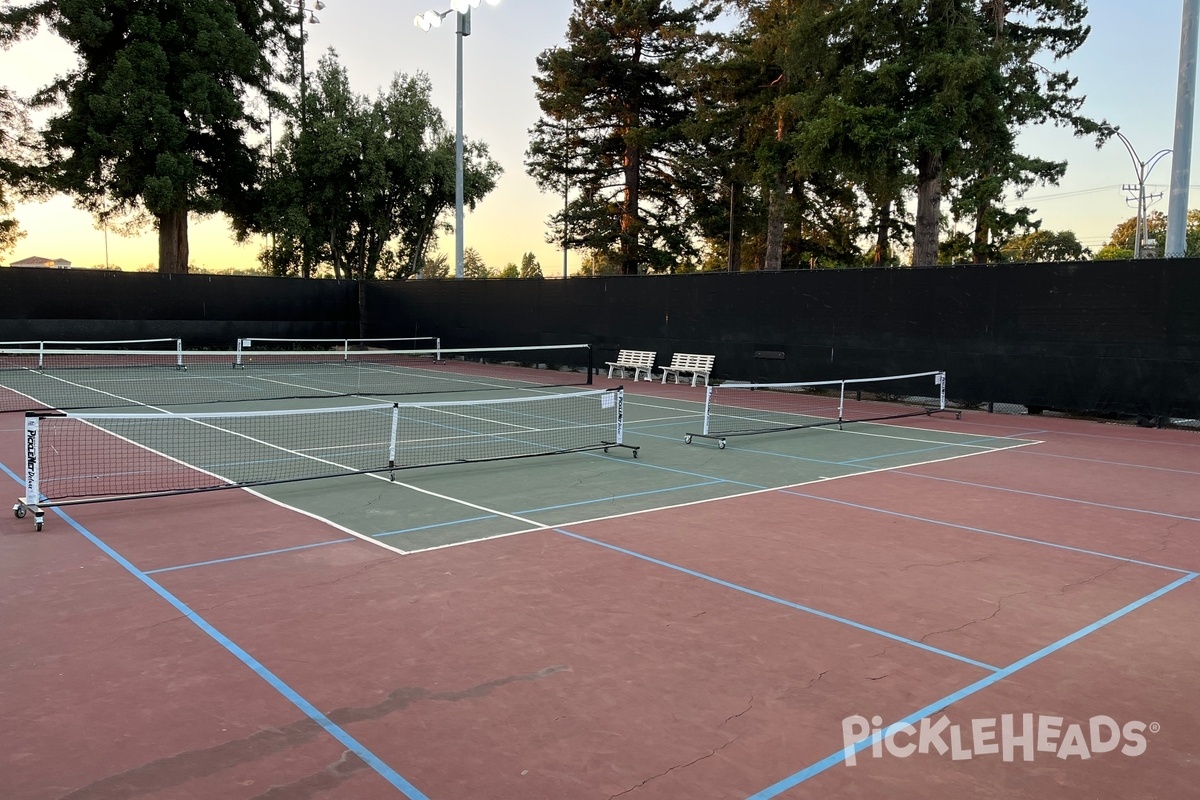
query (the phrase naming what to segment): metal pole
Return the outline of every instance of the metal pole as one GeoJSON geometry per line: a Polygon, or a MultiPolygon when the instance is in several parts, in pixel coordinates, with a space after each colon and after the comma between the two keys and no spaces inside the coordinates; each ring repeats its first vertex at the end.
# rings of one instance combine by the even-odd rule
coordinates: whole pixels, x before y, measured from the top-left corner
{"type": "MultiPolygon", "coordinates": [[[[298,0],[297,5],[300,11],[300,21],[299,25],[301,49],[300,54],[300,137],[302,141],[306,130],[306,78],[304,24],[305,9],[304,0],[298,0]]],[[[310,209],[305,197],[304,208],[306,214],[305,225],[301,237],[300,245],[301,255],[301,277],[307,279],[310,272],[309,260],[307,213],[310,209]]]]}
{"type": "Polygon", "coordinates": [[[568,212],[569,174],[564,170],[564,209],[563,224],[564,228],[563,239],[563,278],[568,278],[568,237],[569,231],[568,212]]]}
{"type": "Polygon", "coordinates": [[[1198,30],[1200,26],[1200,0],[1184,0],[1178,78],[1176,117],[1171,184],[1168,209],[1168,225],[1165,258],[1186,257],[1187,246],[1186,237],[1191,151],[1194,117],[1198,30]]]}
{"type": "Polygon", "coordinates": [[[463,40],[470,30],[469,24],[470,10],[465,13],[458,13],[456,67],[456,198],[455,221],[455,251],[456,279],[464,279],[464,233],[463,229],[464,185],[463,124],[463,40]]]}

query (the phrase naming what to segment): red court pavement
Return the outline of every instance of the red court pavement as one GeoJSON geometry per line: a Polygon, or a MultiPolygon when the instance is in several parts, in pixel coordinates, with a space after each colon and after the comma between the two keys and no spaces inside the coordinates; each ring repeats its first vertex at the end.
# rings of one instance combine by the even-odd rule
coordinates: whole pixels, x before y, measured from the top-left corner
{"type": "MultiPolygon", "coordinates": [[[[1013,451],[574,526],[570,534],[546,531],[402,557],[357,540],[155,574],[153,579],[431,798],[746,798],[836,753],[848,714],[901,719],[1054,642],[1181,578],[1182,573],[965,529],[979,528],[1193,570],[1195,553],[1196,475],[1160,450],[1191,446],[1181,432],[1120,430],[1087,423],[969,415],[963,420],[921,420],[921,425],[976,433],[1040,429],[1044,458],[1013,451]],[[846,618],[842,623],[773,601],[770,597],[846,618]]],[[[41,534],[9,515],[0,526],[1,712],[0,779],[12,798],[373,798],[403,795],[217,641],[56,516],[41,534]]],[[[1194,759],[1200,725],[1188,699],[1200,693],[1195,583],[1188,583],[944,709],[956,723],[1027,712],[1085,722],[1097,714],[1161,725],[1143,755],[1064,760],[1040,752],[1032,763],[926,755],[905,759],[860,755],[857,766],[833,765],[781,797],[1182,797],[1200,778],[1194,759]]],[[[216,505],[201,497],[77,508],[71,515],[143,570],[342,539],[345,533],[242,492],[229,492],[216,505]]],[[[5,436],[0,455],[9,466],[21,463],[15,439],[5,436]]]]}

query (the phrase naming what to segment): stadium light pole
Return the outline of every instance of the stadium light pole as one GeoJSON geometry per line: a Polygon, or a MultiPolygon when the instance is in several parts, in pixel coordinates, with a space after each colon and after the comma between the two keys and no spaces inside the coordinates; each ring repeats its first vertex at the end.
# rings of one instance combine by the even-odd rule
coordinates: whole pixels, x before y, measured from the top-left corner
{"type": "MultiPolygon", "coordinates": [[[[464,196],[463,109],[463,38],[471,34],[471,10],[480,6],[480,0],[451,0],[451,8],[445,12],[429,11],[415,17],[414,25],[423,31],[438,27],[445,18],[452,13],[457,13],[456,82],[456,178],[455,219],[455,278],[461,280],[464,276],[464,196]]],[[[489,5],[497,5],[501,0],[487,0],[489,5]]]]}
{"type": "MultiPolygon", "coordinates": [[[[1135,199],[1137,203],[1137,228],[1134,245],[1134,259],[1140,259],[1142,255],[1142,247],[1144,239],[1148,238],[1147,205],[1147,198],[1145,187],[1151,172],[1161,159],[1170,154],[1172,150],[1164,149],[1159,151],[1146,161],[1141,160],[1132,144],[1127,137],[1118,131],[1113,131],[1126,148],[1133,162],[1138,181],[1136,184],[1126,184],[1122,187],[1124,191],[1136,192],[1135,199]]],[[[1158,194],[1150,199],[1160,198],[1162,194],[1158,194]]]]}
{"type": "Polygon", "coordinates": [[[1200,0],[1184,0],[1181,37],[1181,46],[1178,73],[1174,152],[1168,211],[1168,225],[1165,252],[1167,258],[1185,257],[1187,253],[1186,233],[1194,116],[1198,41],[1200,37],[1200,0]]]}
{"type": "MultiPolygon", "coordinates": [[[[289,7],[299,10],[300,56],[300,130],[303,134],[307,129],[306,108],[306,97],[307,81],[305,59],[305,39],[304,26],[306,19],[310,25],[319,24],[320,20],[315,15],[315,11],[325,9],[325,4],[320,0],[316,0],[310,7],[306,0],[290,0],[289,7]]],[[[306,278],[310,277],[309,251],[306,234],[301,243],[301,277],[306,278]]],[[[275,263],[274,240],[272,240],[272,269],[275,270],[275,263]]]]}

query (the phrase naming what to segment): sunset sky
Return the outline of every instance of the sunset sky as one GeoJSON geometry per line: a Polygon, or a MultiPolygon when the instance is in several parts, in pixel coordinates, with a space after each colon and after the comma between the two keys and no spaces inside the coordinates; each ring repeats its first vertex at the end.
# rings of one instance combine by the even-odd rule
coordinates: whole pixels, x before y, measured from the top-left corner
{"type": "MultiPolygon", "coordinates": [[[[548,276],[562,274],[562,251],[545,242],[547,217],[563,205],[562,194],[542,194],[523,169],[529,131],[539,117],[532,80],[537,54],[562,43],[573,4],[567,0],[503,0],[498,6],[482,5],[473,14],[473,34],[466,39],[464,51],[464,127],[467,138],[485,141],[505,171],[496,189],[465,219],[465,244],[478,250],[489,267],[497,270],[532,250],[548,276]]],[[[1068,63],[1088,99],[1083,111],[1120,127],[1145,161],[1158,150],[1172,147],[1182,4],[1177,0],[1099,0],[1090,4],[1091,38],[1068,63]]],[[[455,96],[455,40],[453,16],[440,28],[423,33],[413,25],[414,16],[429,9],[445,10],[449,0],[432,5],[410,0],[323,0],[327,8],[317,13],[320,23],[306,26],[309,69],[326,49],[335,48],[357,92],[372,95],[396,73],[428,73],[435,99],[452,131],[455,96]]],[[[1135,170],[1124,147],[1115,138],[1098,152],[1093,143],[1054,128],[1026,131],[1021,142],[1026,153],[1069,161],[1070,167],[1060,187],[1034,187],[1024,201],[1036,207],[1046,229],[1075,231],[1085,245],[1098,250],[1119,222],[1134,215],[1120,186],[1135,181],[1135,170]]],[[[105,236],[86,213],[74,209],[70,198],[58,197],[46,202],[19,206],[16,215],[27,234],[4,262],[31,256],[69,259],[77,268],[105,265],[105,236]]],[[[64,44],[48,34],[0,53],[0,67],[6,86],[27,95],[70,67],[74,56],[64,44]]],[[[190,228],[191,261],[195,269],[253,268],[262,240],[237,246],[222,218],[193,219],[190,228]]],[[[157,240],[152,230],[133,239],[107,234],[107,264],[136,270],[157,262],[157,240]]],[[[1171,160],[1169,156],[1156,167],[1148,182],[1165,197],[1152,208],[1166,212],[1171,160]]],[[[1200,184],[1200,148],[1193,147],[1192,184],[1200,184]]],[[[453,256],[454,234],[440,240],[439,249],[453,256]]],[[[581,254],[570,253],[570,271],[577,270],[581,254]]],[[[1195,185],[1190,206],[1200,207],[1195,185]]]]}

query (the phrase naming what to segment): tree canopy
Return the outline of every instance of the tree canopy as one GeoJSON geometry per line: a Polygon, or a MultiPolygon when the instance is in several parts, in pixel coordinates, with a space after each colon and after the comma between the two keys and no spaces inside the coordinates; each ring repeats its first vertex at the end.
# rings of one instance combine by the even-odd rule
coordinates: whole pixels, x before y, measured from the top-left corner
{"type": "Polygon", "coordinates": [[[265,127],[265,118],[251,110],[250,95],[273,95],[272,81],[279,78],[274,58],[299,44],[289,32],[297,12],[294,5],[278,0],[251,2],[220,0],[162,0],[153,4],[133,0],[42,0],[0,11],[0,24],[9,39],[32,35],[43,23],[75,50],[79,63],[36,94],[32,105],[53,112],[41,133],[48,162],[39,177],[48,188],[72,195],[81,206],[99,215],[144,208],[154,218],[159,234],[159,270],[166,272],[188,271],[187,219],[189,212],[243,214],[254,204],[260,161],[248,135],[265,127]]]}
{"type": "MultiPolygon", "coordinates": [[[[290,121],[276,149],[272,174],[265,184],[263,205],[241,231],[273,234],[275,243],[262,256],[274,274],[311,274],[313,264],[329,264],[335,276],[368,279],[384,275],[397,279],[420,274],[430,247],[455,201],[455,141],[430,97],[431,89],[427,75],[398,76],[373,99],[353,92],[347,72],[332,51],[322,57],[310,82],[299,121],[290,121]]],[[[489,157],[486,145],[469,141],[465,144],[464,201],[470,209],[494,187],[501,168],[489,157]]]]}
{"type": "Polygon", "coordinates": [[[614,253],[624,274],[667,268],[678,254],[692,248],[688,219],[678,188],[677,165],[689,145],[682,129],[694,104],[684,90],[689,68],[704,49],[706,40],[697,27],[712,15],[698,2],[677,11],[668,0],[628,0],[619,4],[604,0],[578,0],[568,23],[565,45],[542,52],[537,61],[536,94],[544,117],[532,128],[527,167],[543,189],[556,191],[566,182],[577,187],[577,196],[564,213],[571,220],[572,241],[589,249],[614,253]]]}
{"type": "Polygon", "coordinates": [[[973,261],[1000,260],[1002,243],[1038,226],[1036,211],[1018,202],[1032,185],[1057,183],[1067,165],[1018,151],[1017,134],[1028,125],[1054,124],[1102,142],[1111,132],[1107,124],[1084,116],[1074,76],[1051,65],[1076,51],[1088,37],[1084,0],[731,0],[738,19],[733,30],[718,37],[701,29],[711,18],[708,3],[645,1],[626,3],[578,0],[564,47],[548,51],[539,59],[538,96],[544,117],[534,129],[526,167],[546,190],[579,187],[567,210],[551,219],[551,241],[568,220],[575,231],[568,244],[599,252],[618,251],[623,272],[673,269],[695,257],[694,238],[726,251],[726,263],[741,265],[745,248],[760,267],[897,263],[896,248],[911,246],[913,265],[936,264],[947,212],[970,225],[966,251],[973,261]]]}

